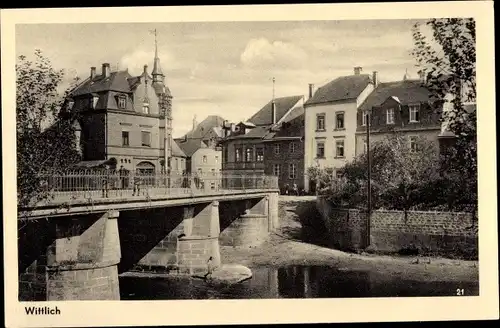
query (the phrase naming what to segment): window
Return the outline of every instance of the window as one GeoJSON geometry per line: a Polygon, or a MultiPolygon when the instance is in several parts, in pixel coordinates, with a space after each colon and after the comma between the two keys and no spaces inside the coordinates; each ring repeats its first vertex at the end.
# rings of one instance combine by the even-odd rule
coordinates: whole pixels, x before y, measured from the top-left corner
{"type": "Polygon", "coordinates": [[[317,126],[316,130],[320,131],[324,131],[325,129],[325,114],[318,114],[317,117],[317,126]]]}
{"type": "Polygon", "coordinates": [[[143,111],[143,113],[148,114],[150,113],[149,108],[150,108],[148,103],[144,103],[142,107],[143,111]]]}
{"type": "Polygon", "coordinates": [[[410,121],[411,122],[419,122],[419,109],[420,105],[418,104],[414,105],[409,105],[410,121]]]}
{"type": "Polygon", "coordinates": [[[229,148],[225,147],[223,149],[223,162],[227,163],[228,161],[228,149],[229,148]]]}
{"type": "Polygon", "coordinates": [[[411,137],[410,138],[410,148],[411,152],[416,152],[418,149],[417,137],[413,136],[411,137]]]}
{"type": "Polygon", "coordinates": [[[251,148],[247,148],[246,150],[245,157],[245,161],[248,162],[252,162],[253,160],[253,149],[251,148]]]}
{"type": "Polygon", "coordinates": [[[198,168],[198,172],[200,175],[204,172],[203,171],[201,168],[198,168]]]}
{"type": "Polygon", "coordinates": [[[386,112],[386,123],[389,124],[394,124],[394,108],[388,108],[386,112]]]}
{"type": "Polygon", "coordinates": [[[215,174],[215,169],[211,169],[212,174],[215,174]]]}
{"type": "Polygon", "coordinates": [[[151,145],[151,133],[146,131],[142,131],[141,133],[142,139],[141,137],[142,142],[142,146],[145,146],[150,147],[151,145]]]}
{"type": "Polygon", "coordinates": [[[297,176],[296,175],[297,171],[296,173],[296,164],[292,163],[290,164],[289,165],[289,179],[296,179],[297,176]]]}
{"type": "Polygon", "coordinates": [[[280,154],[280,144],[275,144],[274,151],[275,154],[280,154]]]}
{"type": "Polygon", "coordinates": [[[126,97],[124,96],[120,96],[118,99],[118,105],[119,109],[125,109],[126,107],[126,97]]]}
{"type": "Polygon", "coordinates": [[[219,156],[215,156],[215,163],[217,164],[219,161],[219,156]]]}
{"type": "Polygon", "coordinates": [[[205,154],[202,159],[203,163],[207,163],[207,157],[205,154]]]}
{"type": "Polygon", "coordinates": [[[337,113],[336,116],[336,129],[344,129],[344,113],[337,113]]]}
{"type": "Polygon", "coordinates": [[[344,140],[337,140],[336,143],[336,157],[344,157],[344,140]]]}
{"type": "Polygon", "coordinates": [[[122,145],[125,146],[129,146],[129,132],[127,131],[122,131],[122,145]]]}
{"type": "Polygon", "coordinates": [[[335,171],[335,175],[336,179],[341,179],[342,177],[342,173],[339,171],[335,171]]]}
{"type": "Polygon", "coordinates": [[[94,96],[90,98],[90,108],[95,109],[97,105],[97,101],[99,101],[99,97],[98,96],[94,96]]]}
{"type": "Polygon", "coordinates": [[[256,158],[257,162],[263,162],[264,160],[264,149],[262,148],[257,148],[256,151],[256,158]]]}
{"type": "Polygon", "coordinates": [[[318,141],[317,144],[317,152],[316,157],[319,158],[324,158],[325,156],[325,151],[324,142],[322,141],[318,141]]]}
{"type": "Polygon", "coordinates": [[[289,145],[289,151],[290,153],[294,153],[295,151],[295,143],[293,142],[292,141],[289,145]]]}
{"type": "Polygon", "coordinates": [[[367,140],[365,138],[363,141],[363,149],[366,154],[368,146],[367,144],[367,140]]]}
{"type": "Polygon", "coordinates": [[[274,164],[273,167],[273,174],[276,176],[280,176],[281,166],[281,164],[274,164]]]}
{"type": "Polygon", "coordinates": [[[235,151],[235,160],[236,162],[240,162],[241,160],[241,150],[240,148],[236,148],[235,151]]]}
{"type": "Polygon", "coordinates": [[[175,160],[175,170],[178,171],[179,169],[179,165],[177,157],[175,160]]]}
{"type": "Polygon", "coordinates": [[[367,112],[363,112],[361,113],[362,117],[362,126],[366,126],[367,124],[368,114],[367,112]]]}

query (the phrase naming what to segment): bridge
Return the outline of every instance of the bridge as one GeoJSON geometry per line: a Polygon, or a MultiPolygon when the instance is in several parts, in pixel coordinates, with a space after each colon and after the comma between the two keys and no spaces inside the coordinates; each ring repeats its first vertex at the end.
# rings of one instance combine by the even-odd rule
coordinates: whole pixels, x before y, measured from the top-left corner
{"type": "Polygon", "coordinates": [[[221,265],[219,245],[238,246],[254,246],[263,242],[278,223],[278,190],[277,177],[260,175],[250,176],[230,176],[223,174],[189,175],[121,175],[116,172],[73,172],[61,174],[42,174],[39,178],[40,190],[43,195],[42,199],[34,200],[19,210],[18,225],[19,236],[18,240],[20,289],[20,300],[119,300],[118,274],[132,270],[169,272],[175,274],[206,274],[208,258],[216,266],[221,265]]]}

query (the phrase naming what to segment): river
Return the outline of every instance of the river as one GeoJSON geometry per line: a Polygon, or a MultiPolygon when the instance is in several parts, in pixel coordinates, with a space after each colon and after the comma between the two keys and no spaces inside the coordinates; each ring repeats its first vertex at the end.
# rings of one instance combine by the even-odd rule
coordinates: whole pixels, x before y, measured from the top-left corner
{"type": "Polygon", "coordinates": [[[290,298],[345,298],[368,297],[454,296],[463,290],[463,295],[479,295],[479,282],[467,282],[461,283],[446,281],[417,281],[389,278],[385,275],[374,272],[343,270],[325,266],[288,266],[279,268],[267,267],[260,267],[252,268],[253,277],[241,283],[222,288],[211,287],[204,280],[159,275],[155,277],[150,274],[146,277],[128,276],[120,276],[120,291],[122,300],[171,300],[194,299],[267,299],[290,298]]]}

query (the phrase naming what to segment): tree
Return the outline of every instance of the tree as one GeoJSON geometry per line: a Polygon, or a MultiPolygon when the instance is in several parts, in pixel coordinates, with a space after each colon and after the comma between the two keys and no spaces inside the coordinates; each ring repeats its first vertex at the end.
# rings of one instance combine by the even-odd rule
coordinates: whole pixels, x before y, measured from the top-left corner
{"type": "Polygon", "coordinates": [[[40,50],[34,52],[35,60],[30,62],[25,56],[19,56],[16,66],[16,111],[17,143],[17,171],[18,207],[22,208],[30,205],[33,201],[37,202],[48,197],[49,192],[41,176],[41,172],[60,172],[79,160],[73,123],[76,118],[75,113],[60,111],[70,90],[60,97],[57,90],[63,80],[64,70],[55,70],[52,66],[50,60],[44,56],[40,50]]]}
{"type": "Polygon", "coordinates": [[[446,123],[447,127],[456,137],[454,146],[445,153],[442,159],[442,176],[452,187],[450,191],[459,190],[467,193],[470,204],[477,206],[477,148],[476,125],[476,110],[466,106],[464,102],[475,102],[476,98],[476,32],[475,21],[471,18],[450,18],[446,19],[431,19],[424,25],[430,28],[432,35],[431,39],[422,33],[422,25],[416,23],[413,29],[414,48],[412,53],[419,65],[426,74],[426,85],[437,104],[436,108],[441,114],[441,119],[446,123]],[[450,104],[443,110],[442,104],[450,104]]]}
{"type": "MultiPolygon", "coordinates": [[[[395,134],[373,143],[370,148],[371,164],[372,208],[400,209],[405,211],[405,217],[409,209],[425,201],[422,197],[422,192],[429,183],[437,178],[438,160],[438,153],[436,147],[423,138],[414,139],[415,146],[412,151],[408,138],[399,134],[395,134]]],[[[367,185],[368,175],[367,154],[365,153],[357,156],[354,160],[338,170],[340,177],[333,180],[327,192],[331,201],[338,206],[366,208],[367,204],[367,185]]]]}
{"type": "Polygon", "coordinates": [[[418,23],[414,25],[413,30],[414,47],[412,53],[421,69],[426,75],[426,86],[430,91],[437,110],[442,112],[442,117],[448,124],[448,128],[458,136],[476,136],[475,111],[469,112],[463,103],[467,101],[475,101],[476,97],[476,42],[475,21],[471,18],[450,18],[446,19],[431,19],[425,24],[432,30],[432,40],[422,33],[422,26],[418,23]],[[442,111],[442,104],[449,101],[453,104],[446,111],[442,111]]]}

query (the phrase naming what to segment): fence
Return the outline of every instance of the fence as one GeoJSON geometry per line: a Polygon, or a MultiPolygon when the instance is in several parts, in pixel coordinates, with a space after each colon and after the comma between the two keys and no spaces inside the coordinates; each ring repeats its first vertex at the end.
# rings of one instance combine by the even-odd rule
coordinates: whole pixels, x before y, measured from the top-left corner
{"type": "Polygon", "coordinates": [[[278,189],[278,177],[259,174],[253,175],[229,175],[222,173],[188,174],[144,174],[128,171],[101,170],[103,171],[73,171],[61,173],[44,172],[39,175],[41,189],[53,198],[74,198],[105,197],[103,198],[148,195],[177,195],[218,193],[236,190],[265,190],[278,189]]]}

